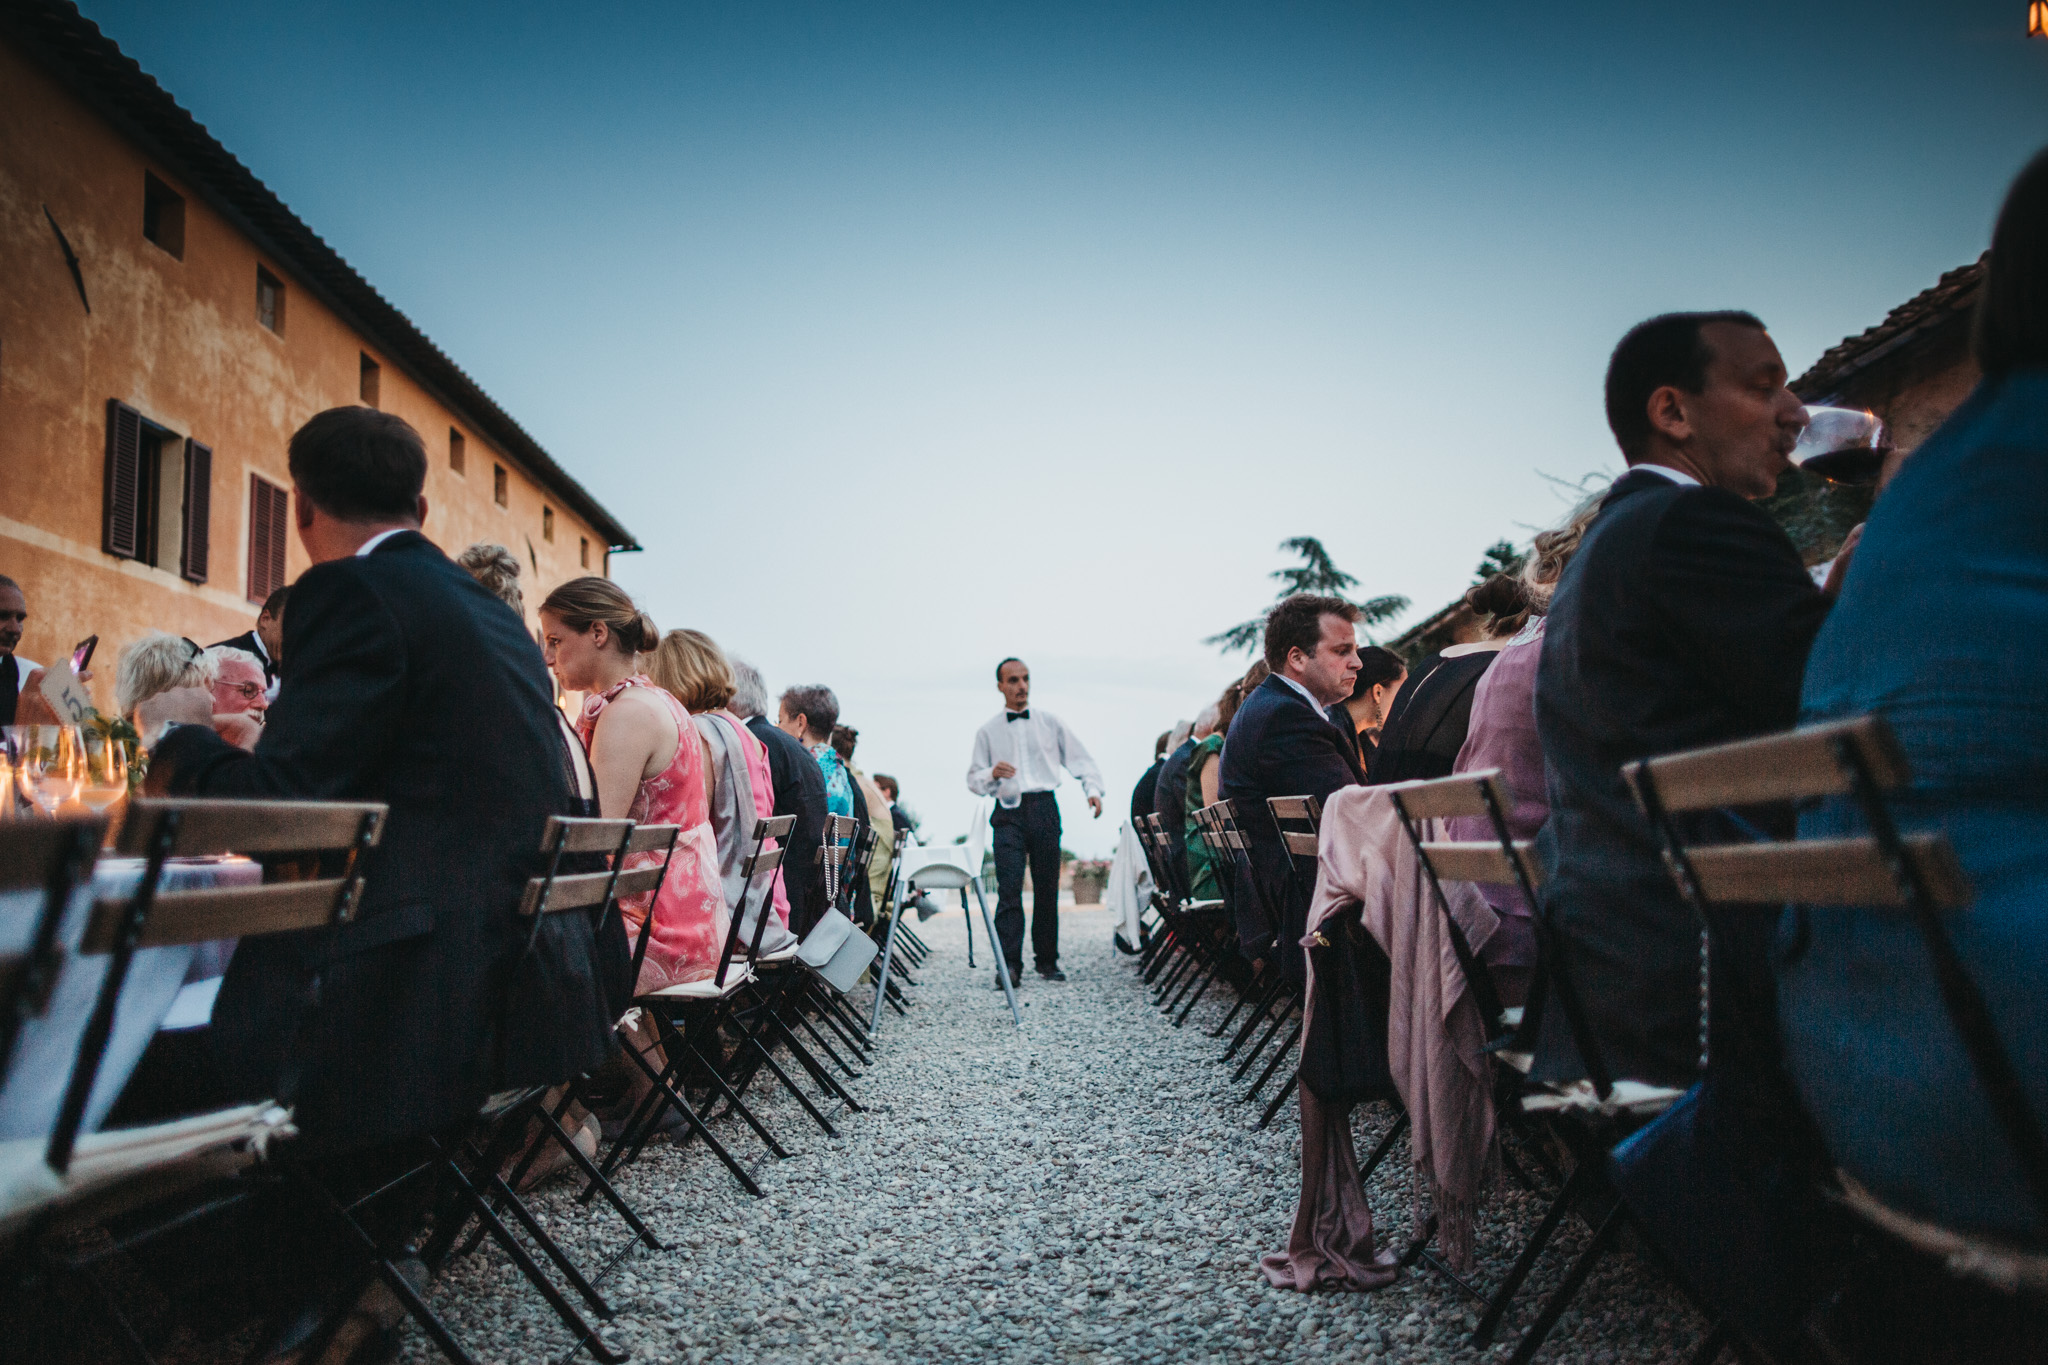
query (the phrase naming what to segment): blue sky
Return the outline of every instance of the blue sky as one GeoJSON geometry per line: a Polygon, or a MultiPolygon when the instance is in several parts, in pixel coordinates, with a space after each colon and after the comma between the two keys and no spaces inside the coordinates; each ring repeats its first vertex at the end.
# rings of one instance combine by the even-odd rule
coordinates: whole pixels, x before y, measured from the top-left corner
{"type": "MultiPolygon", "coordinates": [[[[1159,729],[1209,700],[1238,669],[1199,640],[1262,606],[1281,538],[1316,534],[1371,593],[1405,593],[1425,612],[1462,590],[1484,545],[1552,521],[1564,508],[1553,482],[1617,466],[1598,403],[1606,351],[1632,321],[1674,307],[1748,307],[1767,319],[1794,369],[1983,249],[2004,184],[2048,134],[2048,43],[2025,41],[2019,0],[1867,5],[1013,4],[479,4],[88,0],[84,10],[616,511],[649,549],[614,566],[661,625],[704,628],[780,685],[821,680],[837,688],[870,770],[894,771],[942,838],[965,828],[964,766],[974,726],[997,706],[992,664],[1013,652],[1032,663],[1040,696],[1092,745],[1121,807],[1159,729]]],[[[1067,801],[1070,846],[1107,853],[1115,831],[1067,801]]]]}

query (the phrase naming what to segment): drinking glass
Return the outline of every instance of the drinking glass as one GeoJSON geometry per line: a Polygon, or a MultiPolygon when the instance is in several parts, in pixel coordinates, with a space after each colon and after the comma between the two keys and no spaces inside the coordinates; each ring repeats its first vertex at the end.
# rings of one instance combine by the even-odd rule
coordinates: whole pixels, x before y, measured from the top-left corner
{"type": "Polygon", "coordinates": [[[1884,422],[1871,411],[1810,405],[1805,410],[1809,420],[1790,456],[1791,462],[1834,483],[1846,485],[1867,485],[1877,483],[1885,460],[1893,448],[1884,422]]]}
{"type": "Polygon", "coordinates": [[[85,730],[83,734],[83,763],[79,799],[94,813],[104,812],[128,794],[130,758],[126,741],[85,730]]]}
{"type": "Polygon", "coordinates": [[[16,780],[23,795],[44,816],[53,816],[68,801],[76,799],[84,776],[83,741],[78,727],[58,725],[9,726],[8,733],[16,753],[16,780]]]}

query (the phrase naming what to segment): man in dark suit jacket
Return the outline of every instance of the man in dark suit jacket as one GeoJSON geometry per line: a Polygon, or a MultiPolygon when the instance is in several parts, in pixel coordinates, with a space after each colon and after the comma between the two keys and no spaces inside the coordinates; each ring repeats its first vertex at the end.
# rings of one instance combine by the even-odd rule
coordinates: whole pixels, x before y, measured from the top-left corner
{"type": "MultiPolygon", "coordinates": [[[[1326,709],[1350,696],[1360,665],[1356,637],[1357,608],[1338,597],[1296,594],[1276,605],[1266,622],[1264,652],[1271,674],[1247,697],[1232,719],[1221,754],[1220,792],[1235,805],[1239,825],[1246,839],[1258,897],[1278,920],[1280,961],[1295,977],[1302,973],[1303,954],[1297,946],[1305,931],[1309,897],[1290,883],[1289,857],[1265,803],[1269,797],[1312,795],[1322,801],[1339,788],[1364,782],[1350,728],[1331,723],[1326,709]]],[[[1239,936],[1247,956],[1266,957],[1274,950],[1274,928],[1258,920],[1258,906],[1239,896],[1239,936]]]]}
{"type": "Polygon", "coordinates": [[[266,684],[273,685],[277,683],[281,670],[283,618],[291,590],[290,584],[275,589],[264,601],[253,629],[242,634],[216,643],[213,647],[235,648],[251,654],[261,662],[265,671],[266,684]]]}
{"type": "MultiPolygon", "coordinates": [[[[1699,1059],[1699,928],[1662,862],[1659,844],[1624,784],[1620,767],[1634,759],[1786,729],[1796,721],[1805,658],[1828,605],[1784,532],[1749,500],[1770,495],[1805,420],[1777,349],[1760,322],[1746,314],[1680,314],[1652,319],[1633,330],[1616,349],[1607,378],[1608,419],[1632,468],[1612,486],[1550,606],[1535,698],[1551,815],[1538,840],[1546,874],[1541,907],[1560,942],[1561,957],[1612,1076],[1683,1086],[1696,1079],[1699,1059]]],[[[1716,927],[1715,1030],[1744,1015],[1754,1037],[1772,1033],[1768,979],[1761,954],[1766,917],[1759,913],[1716,927]]],[[[1586,1074],[1555,996],[1544,1014],[1536,1077],[1557,1080],[1586,1074]]]]}
{"type": "Polygon", "coordinates": [[[802,938],[827,910],[822,869],[817,857],[823,841],[827,802],[822,773],[815,758],[800,743],[766,719],[767,697],[759,671],[742,659],[731,659],[737,687],[729,708],[744,718],[749,730],[767,746],[774,797],[774,815],[796,817],[782,867],[790,913],[790,929],[802,938]]]}
{"type": "Polygon", "coordinates": [[[364,858],[365,892],[355,921],[341,928],[246,940],[236,951],[212,1016],[215,1051],[231,1092],[272,1095],[281,1075],[298,1074],[292,1101],[308,1152],[383,1150],[460,1122],[501,1086],[565,1080],[605,1057],[611,1029],[595,970],[593,925],[579,914],[550,916],[545,962],[520,968],[519,1037],[541,1051],[506,1050],[497,1029],[529,929],[516,913],[526,879],[545,870],[540,845],[547,818],[570,809],[564,748],[542,655],[514,613],[420,534],[426,455],[417,433],[392,414],[351,406],[317,414],[290,444],[299,536],[314,562],[295,587],[283,646],[290,673],[253,754],[223,743],[207,725],[211,697],[201,688],[166,695],[137,716],[155,744],[150,784],[180,796],[382,801],[391,807],[381,844],[364,858]],[[525,993],[539,972],[541,1002],[525,993]]]}

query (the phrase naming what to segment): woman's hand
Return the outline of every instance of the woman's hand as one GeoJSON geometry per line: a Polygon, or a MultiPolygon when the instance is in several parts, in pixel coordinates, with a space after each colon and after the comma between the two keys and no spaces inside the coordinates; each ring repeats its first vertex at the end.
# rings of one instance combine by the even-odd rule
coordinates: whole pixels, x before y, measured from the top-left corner
{"type": "Polygon", "coordinates": [[[260,712],[238,712],[234,713],[215,713],[210,716],[210,725],[222,739],[247,751],[253,752],[263,732],[260,712]]]}
{"type": "Polygon", "coordinates": [[[1859,543],[1865,524],[1859,523],[1849,531],[1837,555],[1832,562],[1822,587],[1823,595],[1832,600],[1838,595],[1855,550],[1859,543]]]}

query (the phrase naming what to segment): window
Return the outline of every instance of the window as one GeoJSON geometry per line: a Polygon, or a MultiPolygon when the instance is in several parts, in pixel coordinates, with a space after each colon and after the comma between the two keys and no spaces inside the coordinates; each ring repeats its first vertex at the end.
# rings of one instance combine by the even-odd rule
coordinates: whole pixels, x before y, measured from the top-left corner
{"type": "Polygon", "coordinates": [[[509,505],[508,475],[506,469],[501,465],[494,464],[494,500],[498,506],[505,507],[509,505]]]}
{"type": "Polygon", "coordinates": [[[285,309],[285,296],[283,283],[260,265],[257,270],[257,317],[262,326],[280,335],[284,329],[285,309]]]}
{"type": "Polygon", "coordinates": [[[454,472],[461,474],[465,471],[466,451],[466,442],[462,433],[452,427],[449,431],[449,466],[454,472]]]}
{"type": "Polygon", "coordinates": [[[285,489],[251,474],[250,527],[247,600],[260,605],[278,588],[285,585],[285,561],[288,536],[288,495],[285,489]]]}
{"type": "Polygon", "coordinates": [[[587,538],[579,538],[580,542],[580,566],[587,571],[590,567],[590,545],[587,538]]]}
{"type": "Polygon", "coordinates": [[[116,557],[132,559],[177,573],[194,584],[207,581],[209,567],[211,448],[147,420],[133,407],[109,401],[103,497],[103,551],[116,557]]]}
{"type": "Polygon", "coordinates": [[[551,543],[554,539],[554,514],[553,509],[544,505],[542,511],[542,523],[543,539],[551,543]]]}
{"type": "Polygon", "coordinates": [[[143,235],[175,258],[182,259],[184,247],[185,208],[183,198],[152,174],[145,171],[143,235]]]}
{"type": "Polygon", "coordinates": [[[381,371],[379,364],[363,353],[360,357],[359,396],[362,404],[374,408],[379,405],[380,382],[381,371]]]}

